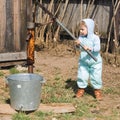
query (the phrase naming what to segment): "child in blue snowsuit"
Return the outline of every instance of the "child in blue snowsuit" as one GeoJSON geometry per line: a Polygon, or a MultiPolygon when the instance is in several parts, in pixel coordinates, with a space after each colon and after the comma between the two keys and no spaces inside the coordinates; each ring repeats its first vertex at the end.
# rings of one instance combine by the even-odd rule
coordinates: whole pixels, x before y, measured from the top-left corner
{"type": "Polygon", "coordinates": [[[82,96],[83,96],[85,89],[88,85],[88,81],[90,78],[90,82],[93,88],[94,88],[94,92],[96,99],[101,100],[102,98],[101,92],[102,84],[102,59],[100,53],[100,40],[98,35],[94,34],[94,21],[91,19],[83,19],[80,24],[80,37],[75,41],[77,45],[80,44],[82,44],[84,47],[85,51],[80,47],[81,52],[80,54],[78,70],[78,75],[77,84],[79,89],[78,90],[76,94],[77,99],[78,98],[82,96]],[[97,58],[97,61],[93,61],[95,60],[89,56],[85,50],[89,50],[90,52],[91,50],[92,55],[97,58]]]}

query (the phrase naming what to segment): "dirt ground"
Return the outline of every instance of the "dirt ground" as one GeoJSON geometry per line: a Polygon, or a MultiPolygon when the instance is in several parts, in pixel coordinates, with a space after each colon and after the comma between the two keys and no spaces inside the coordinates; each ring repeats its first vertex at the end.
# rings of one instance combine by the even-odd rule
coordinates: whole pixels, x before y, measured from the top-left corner
{"type": "MultiPolygon", "coordinates": [[[[56,72],[57,71],[62,74],[63,77],[64,75],[64,79],[67,80],[69,79],[73,81],[76,81],[77,77],[77,71],[78,63],[79,53],[73,54],[70,53],[72,52],[67,49],[63,50],[63,51],[67,51],[66,54],[63,52],[59,52],[56,54],[54,53],[57,53],[53,51],[45,52],[38,52],[37,54],[35,68],[37,72],[37,69],[41,70],[41,75],[43,75],[47,81],[50,81],[55,76],[56,72]]],[[[120,115],[120,67],[116,67],[113,63],[113,65],[108,64],[103,58],[103,73],[102,71],[103,87],[102,89],[103,93],[103,99],[99,104],[100,109],[101,109],[105,112],[103,113],[107,115],[111,114],[112,110],[117,109],[119,112],[119,117],[120,115]]],[[[62,51],[61,49],[60,51],[62,51]]]]}
{"type": "MultiPolygon", "coordinates": [[[[35,57],[34,72],[37,72],[43,76],[44,76],[45,80],[48,81],[50,81],[55,75],[57,70],[66,80],[70,79],[72,80],[76,80],[78,63],[79,53],[72,53],[72,51],[71,50],[66,48],[61,47],[56,49],[45,51],[40,51],[36,52],[35,57]]],[[[103,77],[102,75],[103,81],[103,101],[101,101],[99,106],[102,106],[102,109],[104,109],[104,114],[111,114],[111,110],[115,108],[119,110],[120,112],[120,94],[117,93],[120,93],[120,68],[113,65],[106,64],[106,63],[103,59],[103,77]]],[[[8,92],[5,91],[5,85],[2,77],[0,77],[0,98],[1,98],[0,100],[5,100],[8,96],[8,92]]],[[[9,73],[9,71],[1,69],[0,71],[1,71],[5,74],[3,75],[8,75],[9,73]]],[[[1,104],[3,102],[1,101],[0,101],[1,104]]],[[[2,118],[0,119],[1,120],[2,118]]]]}

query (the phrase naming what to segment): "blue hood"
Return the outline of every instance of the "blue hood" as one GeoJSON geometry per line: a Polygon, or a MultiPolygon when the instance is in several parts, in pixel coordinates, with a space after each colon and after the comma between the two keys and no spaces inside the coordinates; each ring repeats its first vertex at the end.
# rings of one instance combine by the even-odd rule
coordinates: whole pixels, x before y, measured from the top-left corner
{"type": "MultiPolygon", "coordinates": [[[[89,19],[83,19],[82,22],[83,20],[86,24],[88,31],[88,32],[87,36],[80,36],[79,39],[81,43],[81,45],[90,47],[91,49],[92,54],[96,57],[99,58],[100,58],[101,61],[99,50],[100,52],[100,40],[98,36],[94,34],[94,21],[92,19],[88,18],[89,19]]],[[[87,52],[85,52],[80,46],[81,52],[81,58],[83,61],[87,61],[88,60],[89,62],[89,54],[88,56],[87,52]]]]}
{"type": "Polygon", "coordinates": [[[94,21],[93,20],[88,18],[89,19],[83,19],[82,22],[83,20],[86,24],[88,29],[88,33],[87,38],[92,38],[94,34],[94,21]]]}

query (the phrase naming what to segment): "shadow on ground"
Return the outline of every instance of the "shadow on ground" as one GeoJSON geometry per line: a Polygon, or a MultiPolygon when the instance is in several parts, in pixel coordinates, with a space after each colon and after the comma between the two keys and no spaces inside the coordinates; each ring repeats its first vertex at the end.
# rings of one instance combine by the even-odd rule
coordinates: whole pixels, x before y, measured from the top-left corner
{"type": "MultiPolygon", "coordinates": [[[[72,88],[73,92],[76,94],[78,89],[79,89],[77,85],[77,84],[76,80],[68,79],[66,80],[66,84],[65,88],[67,89],[72,88]]],[[[85,93],[86,93],[94,97],[95,98],[94,94],[94,90],[89,84],[86,89],[85,87],[85,93]]],[[[74,95],[73,97],[75,97],[74,95]]]]}

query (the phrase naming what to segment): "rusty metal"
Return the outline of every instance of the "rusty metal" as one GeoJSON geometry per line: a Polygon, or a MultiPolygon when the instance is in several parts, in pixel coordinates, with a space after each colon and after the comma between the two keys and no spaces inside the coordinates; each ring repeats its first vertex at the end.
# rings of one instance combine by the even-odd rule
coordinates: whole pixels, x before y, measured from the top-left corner
{"type": "Polygon", "coordinates": [[[26,41],[27,41],[27,61],[28,69],[28,73],[33,73],[33,69],[34,59],[34,48],[35,40],[34,33],[35,35],[34,27],[34,23],[30,22],[27,24],[28,33],[26,41]]]}

